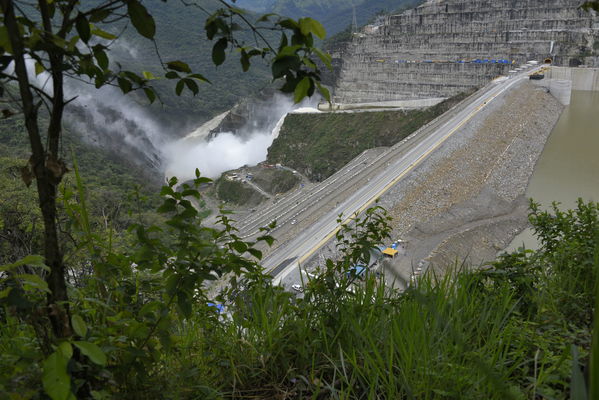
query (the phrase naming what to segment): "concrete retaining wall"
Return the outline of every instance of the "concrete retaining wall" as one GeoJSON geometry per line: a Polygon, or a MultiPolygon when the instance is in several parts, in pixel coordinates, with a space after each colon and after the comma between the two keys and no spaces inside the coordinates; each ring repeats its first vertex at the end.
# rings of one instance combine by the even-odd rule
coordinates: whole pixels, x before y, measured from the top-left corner
{"type": "Polygon", "coordinates": [[[572,85],[572,90],[591,91],[599,91],[599,68],[579,68],[557,67],[552,67],[546,76],[550,79],[571,81],[572,85]]]}
{"type": "Polygon", "coordinates": [[[545,74],[545,79],[539,81],[535,81],[536,84],[547,88],[551,93],[555,97],[564,105],[570,105],[571,93],[572,90],[590,91],[599,91],[599,68],[581,68],[559,67],[551,67],[545,74]]]}

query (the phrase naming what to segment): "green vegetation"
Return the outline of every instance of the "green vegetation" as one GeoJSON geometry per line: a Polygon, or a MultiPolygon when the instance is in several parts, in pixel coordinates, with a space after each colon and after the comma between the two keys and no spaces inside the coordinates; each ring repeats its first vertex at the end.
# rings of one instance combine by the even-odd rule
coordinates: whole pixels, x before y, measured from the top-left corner
{"type": "MultiPolygon", "coordinates": [[[[154,211],[160,201],[157,193],[161,183],[160,176],[155,175],[153,170],[149,171],[101,149],[80,140],[79,136],[67,131],[63,137],[62,150],[63,158],[71,171],[76,161],[80,176],[86,181],[86,188],[84,197],[88,204],[89,221],[93,228],[111,230],[115,244],[127,236],[126,230],[133,223],[143,221],[156,222],[162,219],[154,211]]],[[[0,184],[3,188],[0,196],[0,263],[14,262],[32,253],[39,252],[42,247],[43,226],[40,211],[36,202],[34,185],[26,186],[23,182],[21,170],[28,163],[27,137],[24,122],[16,117],[0,120],[0,184]]],[[[75,192],[76,178],[73,174],[67,174],[59,189],[59,204],[67,199],[63,195],[75,192]]],[[[61,205],[59,211],[59,222],[66,227],[72,223],[61,205]]],[[[60,236],[65,246],[72,248],[72,241],[67,234],[60,236]]],[[[42,123],[47,124],[45,118],[42,123]]]]}
{"type": "Polygon", "coordinates": [[[300,171],[312,180],[321,181],[334,173],[366,149],[384,146],[390,146],[398,142],[443,113],[465,98],[468,94],[462,94],[432,107],[423,110],[405,111],[389,111],[354,113],[291,114],[286,118],[279,135],[268,151],[268,161],[272,163],[280,163],[300,171]]]}
{"type": "MultiPolygon", "coordinates": [[[[255,93],[267,85],[272,79],[267,62],[256,60],[253,68],[245,74],[239,61],[234,59],[228,59],[222,65],[215,67],[211,58],[205,55],[210,55],[214,42],[207,39],[202,25],[207,15],[196,6],[187,6],[181,2],[148,2],[148,9],[156,19],[156,43],[162,59],[179,59],[187,62],[191,69],[204,75],[212,84],[201,84],[199,95],[195,96],[188,92],[176,97],[169,80],[155,81],[152,83],[158,90],[162,104],[152,105],[153,114],[169,125],[173,130],[182,129],[206,120],[229,109],[242,98],[255,93]]],[[[125,37],[127,46],[134,49],[133,53],[117,52],[118,60],[129,69],[136,71],[148,70],[158,76],[161,72],[160,63],[152,42],[138,36],[129,31],[125,37]]],[[[214,12],[219,6],[218,2],[211,0],[199,0],[198,4],[209,12],[214,12]]],[[[250,32],[239,32],[239,40],[253,46],[255,42],[250,32]]],[[[268,38],[276,44],[277,38],[269,33],[268,38]]],[[[250,15],[252,20],[258,16],[250,15]]]]}
{"type": "MultiPolygon", "coordinates": [[[[40,314],[50,322],[46,346],[59,345],[67,338],[82,336],[70,312],[67,282],[68,277],[64,228],[60,223],[59,200],[63,202],[75,229],[83,232],[90,256],[96,253],[89,212],[79,173],[75,167],[77,192],[61,191],[61,182],[68,171],[63,152],[63,121],[66,106],[75,99],[65,94],[66,79],[72,78],[91,83],[97,88],[109,85],[118,86],[123,94],[137,90],[152,104],[159,96],[154,85],[162,77],[175,82],[175,94],[180,95],[185,91],[198,95],[198,82],[207,82],[206,77],[193,71],[185,61],[159,59],[160,73],[124,70],[119,62],[111,62],[107,52],[123,46],[124,28],[130,23],[137,35],[158,47],[156,20],[140,0],[124,0],[84,3],[74,0],[39,0],[36,7],[21,7],[10,1],[1,1],[2,21],[0,32],[0,96],[8,107],[1,112],[5,118],[14,114],[14,108],[22,112],[31,152],[28,162],[20,170],[23,181],[28,186],[35,180],[43,224],[43,249],[30,249],[44,254],[43,259],[29,258],[6,267],[6,271],[17,271],[22,278],[21,267],[31,265],[41,268],[41,274],[25,274],[28,286],[32,281],[47,294],[44,306],[40,314]],[[79,197],[80,206],[68,204],[79,197]],[[32,78],[32,71],[42,82],[32,78]]],[[[319,22],[310,18],[294,19],[265,15],[254,23],[246,17],[246,13],[223,0],[216,0],[217,9],[212,12],[198,4],[189,4],[207,14],[204,27],[207,39],[215,41],[211,48],[212,63],[217,67],[227,60],[227,49],[236,49],[243,71],[249,70],[252,60],[271,58],[273,79],[284,78],[282,92],[293,93],[296,103],[319,90],[327,100],[329,93],[320,83],[320,72],[315,63],[316,58],[329,66],[330,57],[314,46],[314,38],[325,39],[325,29],[319,22]],[[248,46],[238,35],[242,25],[251,31],[256,41],[255,46],[248,46]],[[281,43],[276,51],[261,32],[278,32],[281,43]]],[[[51,353],[45,363],[44,373],[49,375],[46,391],[53,397],[70,397],[64,384],[62,367],[73,356],[70,342],[61,354],[51,353]]],[[[85,341],[82,349],[76,342],[80,365],[84,369],[89,361],[96,362],[97,358],[89,356],[91,343],[85,341]],[[88,355],[90,360],[84,361],[82,355],[88,355]]],[[[185,205],[197,218],[198,211],[185,199],[185,205]]],[[[112,231],[108,231],[108,250],[113,251],[112,231]]],[[[170,197],[170,201],[188,195],[185,190],[170,197]]],[[[162,211],[175,211],[167,200],[162,211]]],[[[5,298],[13,289],[8,288],[2,293],[5,298]]],[[[91,395],[83,390],[83,396],[91,395]]]]}
{"type": "Polygon", "coordinates": [[[330,35],[340,32],[352,23],[353,16],[352,3],[355,5],[357,22],[359,26],[366,24],[374,16],[383,12],[393,12],[398,10],[416,6],[422,2],[422,0],[353,0],[353,2],[345,0],[239,0],[239,6],[249,8],[261,12],[274,12],[284,15],[306,16],[316,18],[323,23],[330,35]]]}
{"type": "Polygon", "coordinates": [[[238,181],[231,181],[223,177],[222,177],[216,181],[215,186],[216,195],[220,200],[242,206],[252,206],[257,205],[264,200],[263,196],[255,190],[244,184],[238,181]]]}
{"type": "MultiPolygon", "coordinates": [[[[3,15],[0,47],[2,72],[14,63],[14,72],[2,75],[2,89],[18,84],[24,125],[10,119],[5,123],[22,137],[26,126],[32,154],[23,153],[10,135],[3,139],[1,183],[10,189],[3,201],[1,235],[17,235],[15,240],[1,243],[4,254],[0,272],[0,398],[71,399],[203,398],[436,398],[440,397],[509,398],[597,398],[596,381],[588,392],[581,365],[590,365],[590,376],[597,376],[598,345],[591,347],[591,327],[598,324],[594,311],[599,263],[598,205],[580,203],[576,212],[544,214],[533,204],[531,218],[544,247],[536,252],[521,252],[501,258],[493,269],[477,272],[459,272],[442,278],[428,277],[402,294],[371,278],[359,290],[347,291],[354,279],[345,273],[388,235],[391,227],[383,209],[369,209],[363,219],[343,228],[338,236],[342,258],[326,261],[318,278],[308,283],[302,300],[272,285],[260,266],[262,244],[272,244],[273,238],[266,235],[247,243],[237,236],[227,212],[218,216],[219,229],[206,227],[196,203],[203,204],[197,188],[210,182],[196,171],[195,182],[176,191],[176,178],[160,190],[161,200],[152,220],[130,215],[121,221],[120,205],[110,203],[116,194],[92,195],[118,180],[119,189],[137,180],[126,165],[105,170],[106,156],[86,152],[61,129],[65,100],[62,86],[65,75],[85,76],[101,86],[113,80],[125,93],[135,88],[153,100],[152,74],[111,70],[104,44],[88,45],[92,36],[112,40],[110,20],[130,22],[138,34],[152,41],[156,32],[155,20],[139,0],[81,3],[74,0],[37,1],[37,8],[23,6],[33,17],[9,0],[0,2],[3,15]],[[43,93],[30,82],[25,59],[35,60],[40,68],[52,72],[52,93],[43,93]],[[18,178],[37,186],[40,212],[27,213],[32,201],[26,189],[18,191],[18,178]],[[227,288],[214,299],[205,294],[210,282],[232,276],[227,288]],[[76,152],[71,174],[67,174],[68,146],[76,152]],[[86,187],[81,176],[88,169],[97,181],[86,187]],[[227,314],[218,314],[213,301],[227,305],[227,314]],[[43,235],[36,235],[38,220],[44,223],[43,235]],[[113,227],[120,222],[128,230],[121,232],[113,227]]],[[[293,47],[284,39],[280,50],[251,49],[233,39],[238,10],[227,8],[210,17],[205,27],[209,38],[217,40],[211,51],[214,64],[223,64],[228,46],[238,50],[245,70],[251,57],[273,54],[272,76],[286,78],[284,89],[299,100],[319,88],[319,74],[310,57],[328,58],[313,47],[314,36],[323,37],[323,27],[311,19],[277,21],[273,28],[288,30],[293,47]]],[[[196,81],[204,80],[181,61],[164,63],[165,78],[177,81],[177,91],[199,92],[196,81]]],[[[138,197],[129,204],[139,206],[138,197]]]]}
{"type": "MultiPolygon", "coordinates": [[[[203,227],[201,218],[188,200],[173,190],[174,180],[161,191],[165,198],[158,211],[169,218],[164,226],[136,226],[132,247],[115,251],[102,236],[82,229],[75,234],[76,239],[92,238],[93,244],[85,250],[92,269],[79,271],[69,288],[74,337],[52,346],[42,333],[46,322],[32,311],[45,286],[20,269],[23,264],[1,267],[10,273],[0,282],[0,365],[0,396],[39,398],[43,390],[54,399],[65,398],[71,390],[80,398],[159,399],[285,398],[406,399],[468,398],[505,399],[543,398],[562,399],[592,399],[596,392],[587,376],[596,375],[597,346],[591,347],[599,268],[599,204],[579,202],[577,210],[544,212],[532,203],[530,219],[543,247],[537,251],[523,250],[500,257],[491,268],[471,272],[462,267],[442,277],[427,275],[403,293],[392,290],[372,275],[352,291],[346,290],[356,279],[346,273],[373,244],[386,239],[391,227],[383,209],[375,208],[337,234],[342,258],[325,262],[316,278],[308,282],[302,299],[271,285],[255,262],[237,255],[245,253],[261,258],[255,243],[244,243],[234,233],[225,214],[220,217],[224,231],[203,227]],[[207,304],[202,284],[228,272],[245,272],[242,284],[235,278],[216,301],[226,305],[226,317],[207,304]]],[[[24,262],[30,270],[41,268],[39,259],[28,257],[24,262]]],[[[199,197],[198,193],[187,185],[185,195],[199,197]]],[[[80,207],[71,215],[81,218],[80,207]]]]}
{"type": "Polygon", "coordinates": [[[300,178],[289,171],[284,169],[269,169],[260,171],[260,173],[254,175],[253,181],[260,187],[267,192],[274,195],[278,193],[284,193],[296,187],[300,182],[300,178]]]}

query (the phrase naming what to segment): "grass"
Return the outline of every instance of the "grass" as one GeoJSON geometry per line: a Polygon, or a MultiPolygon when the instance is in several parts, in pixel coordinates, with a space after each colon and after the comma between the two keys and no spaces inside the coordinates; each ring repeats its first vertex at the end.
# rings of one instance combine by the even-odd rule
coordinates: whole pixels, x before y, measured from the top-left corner
{"type": "MultiPolygon", "coordinates": [[[[556,215],[533,210],[530,217],[545,245],[538,251],[522,250],[500,257],[492,268],[474,271],[458,265],[443,277],[425,275],[418,284],[401,293],[388,289],[383,282],[371,275],[356,293],[326,292],[326,282],[314,281],[308,282],[304,300],[269,286],[252,287],[229,306],[231,318],[209,329],[199,324],[178,331],[186,347],[195,348],[195,354],[210,354],[218,349],[213,363],[202,365],[204,382],[211,382],[217,398],[350,399],[568,399],[576,393],[585,393],[590,382],[575,378],[573,371],[582,371],[585,365],[592,365],[595,372],[599,351],[596,345],[591,349],[593,322],[597,327],[597,275],[599,260],[597,205],[580,204],[578,210],[556,215]]],[[[172,365],[175,371],[203,358],[184,357],[172,365]]]]}
{"type": "Polygon", "coordinates": [[[317,309],[311,305],[295,301],[286,294],[272,291],[254,292],[248,301],[235,310],[232,321],[203,337],[197,335],[203,330],[197,326],[183,333],[189,346],[195,346],[200,355],[217,347],[221,356],[218,366],[208,366],[209,375],[217,378],[219,392],[227,398],[330,398],[356,399],[451,398],[520,399],[529,397],[533,393],[551,393],[554,398],[567,398],[567,383],[571,362],[568,356],[569,343],[555,340],[551,336],[558,332],[539,334],[542,329],[538,322],[523,320],[517,311],[518,300],[507,284],[490,291],[473,289],[481,282],[478,274],[460,273],[437,281],[429,277],[421,282],[418,288],[401,295],[390,296],[371,279],[363,292],[339,300],[337,312],[317,309]]]}
{"type": "Polygon", "coordinates": [[[269,168],[271,169],[265,169],[254,175],[253,182],[267,192],[274,195],[278,193],[284,193],[296,187],[300,182],[300,178],[290,171],[283,169],[269,168]]]}
{"type": "Polygon", "coordinates": [[[250,206],[259,204],[264,198],[260,193],[238,181],[231,181],[221,177],[221,178],[216,181],[215,186],[216,193],[219,199],[233,204],[250,206]]]}
{"type": "Polygon", "coordinates": [[[280,163],[300,171],[312,180],[321,181],[334,173],[366,149],[384,146],[392,146],[441,114],[465,98],[467,94],[462,94],[427,109],[407,111],[386,111],[355,113],[293,114],[288,115],[278,137],[273,143],[268,152],[268,161],[272,163],[280,163]]]}
{"type": "MultiPolygon", "coordinates": [[[[556,207],[548,213],[532,202],[530,220],[543,246],[537,251],[521,250],[501,256],[490,267],[473,271],[462,265],[451,266],[443,277],[428,273],[402,293],[394,290],[372,273],[353,293],[342,289],[352,279],[341,269],[352,264],[351,258],[365,245],[359,239],[374,237],[383,220],[374,215],[371,223],[355,223],[357,241],[342,250],[347,259],[328,260],[322,274],[307,283],[303,299],[270,284],[263,277],[247,278],[243,289],[221,300],[226,301],[227,315],[220,315],[200,297],[189,318],[179,319],[172,314],[167,321],[169,338],[154,338],[148,350],[152,360],[138,365],[125,358],[128,366],[136,366],[135,380],[121,376],[130,370],[121,365],[114,346],[122,346],[120,329],[129,330],[149,316],[128,307],[123,315],[128,325],[119,326],[116,316],[100,328],[110,330],[110,341],[97,337],[111,361],[104,371],[106,389],[114,398],[183,399],[555,399],[595,399],[597,380],[585,380],[583,371],[588,365],[595,376],[599,357],[598,345],[591,346],[593,327],[597,328],[597,279],[599,271],[599,204],[579,202],[577,209],[563,212],[556,207]],[[127,384],[110,387],[111,378],[127,384]]],[[[0,312],[0,349],[4,349],[1,361],[12,368],[0,369],[0,395],[19,393],[25,387],[34,391],[40,372],[36,356],[39,350],[32,332],[3,308],[0,312]],[[26,362],[12,362],[27,355],[26,362]]],[[[160,299],[157,280],[147,290],[136,279],[135,299],[142,305],[144,297],[160,299]]],[[[88,303],[88,289],[83,287],[74,293],[88,303]]],[[[86,313],[103,313],[101,308],[88,308],[86,313]]],[[[222,258],[211,258],[209,262],[222,262],[222,258]]]]}

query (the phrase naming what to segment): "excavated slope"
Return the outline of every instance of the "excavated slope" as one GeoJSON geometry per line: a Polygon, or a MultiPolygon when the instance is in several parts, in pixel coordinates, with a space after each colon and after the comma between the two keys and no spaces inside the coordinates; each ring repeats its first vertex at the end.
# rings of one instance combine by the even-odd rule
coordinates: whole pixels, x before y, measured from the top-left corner
{"type": "Polygon", "coordinates": [[[431,0],[414,9],[380,19],[376,24],[365,27],[362,33],[356,34],[342,58],[342,67],[335,94],[336,101],[342,103],[355,103],[441,97],[448,97],[475,87],[480,87],[499,75],[506,74],[516,66],[529,60],[544,60],[550,57],[555,65],[576,66],[580,65],[599,66],[599,17],[593,12],[587,12],[580,9],[581,0],[431,0]]]}

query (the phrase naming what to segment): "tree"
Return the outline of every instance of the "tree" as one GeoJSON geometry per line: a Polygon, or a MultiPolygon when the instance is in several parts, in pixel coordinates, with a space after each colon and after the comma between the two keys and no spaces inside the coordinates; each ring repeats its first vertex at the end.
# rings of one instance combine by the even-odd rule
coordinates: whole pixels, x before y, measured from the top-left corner
{"type": "Polygon", "coordinates": [[[591,1],[587,1],[584,3],[583,3],[581,7],[585,10],[587,11],[591,10],[591,9],[596,11],[599,12],[599,1],[597,0],[593,0],[591,1]]]}
{"type": "MultiPolygon", "coordinates": [[[[73,99],[65,99],[64,84],[69,79],[82,80],[99,88],[105,85],[118,86],[124,94],[136,90],[142,91],[151,103],[160,97],[152,85],[152,81],[159,78],[150,73],[111,69],[109,56],[111,47],[130,23],[139,35],[153,41],[156,33],[154,18],[140,0],[106,0],[86,3],[75,0],[39,0],[33,4],[11,0],[0,0],[2,23],[0,27],[0,96],[15,97],[25,122],[32,154],[27,165],[21,169],[22,180],[28,185],[35,179],[44,228],[44,261],[50,271],[45,277],[48,287],[46,314],[51,322],[54,335],[59,339],[72,336],[64,262],[56,226],[57,210],[56,206],[57,188],[68,169],[59,154],[64,110],[73,99]],[[34,77],[47,72],[51,90],[44,84],[39,84],[34,77]],[[38,119],[42,112],[48,113],[49,123],[45,132],[38,119]],[[18,96],[13,96],[15,85],[18,89],[18,96]],[[121,34],[113,34],[114,29],[119,29],[121,34]]],[[[239,54],[242,70],[248,71],[253,57],[271,57],[273,79],[284,78],[283,92],[293,92],[296,103],[318,90],[328,99],[328,91],[320,85],[320,72],[314,61],[315,56],[330,66],[330,57],[314,47],[314,36],[324,39],[325,31],[321,24],[310,18],[295,20],[270,14],[262,16],[254,22],[244,11],[224,0],[217,0],[221,7],[216,12],[208,14],[204,27],[208,38],[215,41],[211,56],[215,65],[223,64],[227,55],[227,49],[236,50],[239,54]],[[254,34],[255,42],[252,46],[239,41],[235,34],[242,29],[249,29],[254,34]],[[273,30],[280,33],[280,45],[275,49],[262,34],[265,30],[273,30]]],[[[186,88],[195,95],[200,91],[198,84],[208,80],[180,60],[162,62],[163,78],[175,81],[175,92],[180,95],[186,88]]],[[[187,5],[197,7],[205,11],[200,4],[183,2],[187,5]]]]}

